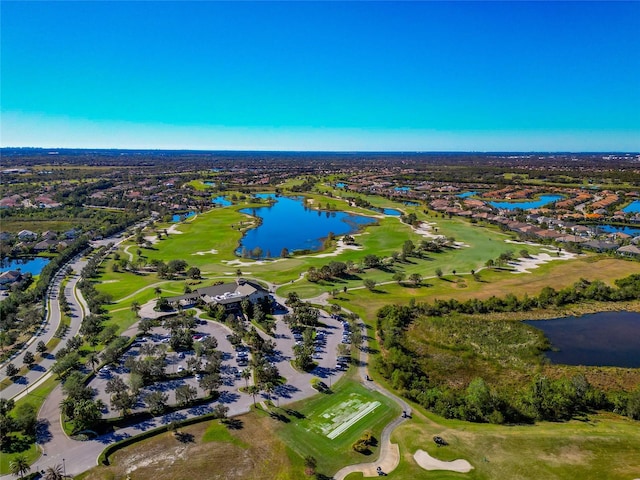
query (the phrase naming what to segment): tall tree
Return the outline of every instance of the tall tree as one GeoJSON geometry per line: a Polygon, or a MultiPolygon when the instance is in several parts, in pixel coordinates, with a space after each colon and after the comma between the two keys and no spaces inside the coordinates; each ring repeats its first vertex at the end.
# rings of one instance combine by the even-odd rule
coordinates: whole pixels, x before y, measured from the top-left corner
{"type": "Polygon", "coordinates": [[[9,465],[11,472],[15,475],[19,475],[21,479],[25,477],[23,476],[31,470],[31,468],[25,456],[23,454],[18,455],[11,461],[9,465]]]}

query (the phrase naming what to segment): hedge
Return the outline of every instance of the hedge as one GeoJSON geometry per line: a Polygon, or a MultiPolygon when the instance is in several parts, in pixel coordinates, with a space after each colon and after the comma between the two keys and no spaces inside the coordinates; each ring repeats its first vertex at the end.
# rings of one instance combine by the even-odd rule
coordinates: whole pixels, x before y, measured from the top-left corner
{"type": "MultiPolygon", "coordinates": [[[[171,423],[122,440],[107,446],[99,456],[97,460],[97,465],[109,465],[109,457],[119,450],[135,443],[168,431],[171,423]]],[[[178,427],[184,427],[206,421],[214,420],[219,418],[216,413],[211,413],[172,423],[178,427]]]]}

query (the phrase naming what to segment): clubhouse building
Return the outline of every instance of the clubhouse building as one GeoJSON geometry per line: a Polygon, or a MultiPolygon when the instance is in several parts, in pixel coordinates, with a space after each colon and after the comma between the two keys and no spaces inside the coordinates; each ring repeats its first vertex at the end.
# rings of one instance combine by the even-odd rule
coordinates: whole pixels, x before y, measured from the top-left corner
{"type": "Polygon", "coordinates": [[[214,305],[216,304],[224,306],[227,310],[239,309],[242,301],[246,299],[253,303],[269,297],[269,291],[255,282],[253,282],[240,278],[233,282],[220,284],[201,288],[180,296],[168,297],[167,300],[173,308],[189,308],[198,305],[214,305]]]}

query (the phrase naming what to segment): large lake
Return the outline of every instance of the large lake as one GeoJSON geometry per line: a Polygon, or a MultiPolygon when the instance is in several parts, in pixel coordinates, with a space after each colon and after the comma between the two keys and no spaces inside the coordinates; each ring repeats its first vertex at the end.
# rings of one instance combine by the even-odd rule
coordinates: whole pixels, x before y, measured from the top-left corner
{"type": "Polygon", "coordinates": [[[33,275],[39,275],[44,267],[50,262],[50,258],[38,257],[26,259],[14,259],[10,261],[6,259],[0,263],[0,273],[12,270],[19,270],[23,273],[30,273],[33,275]]]}
{"type": "Polygon", "coordinates": [[[524,201],[502,202],[490,201],[489,204],[496,208],[501,209],[513,210],[517,208],[524,210],[539,208],[564,198],[562,195],[554,194],[547,195],[542,195],[536,200],[524,201]]]}
{"type": "Polygon", "coordinates": [[[274,205],[262,207],[242,209],[241,212],[262,218],[261,225],[246,232],[236,253],[240,254],[244,247],[249,252],[257,247],[261,248],[264,256],[269,252],[272,257],[279,256],[283,248],[287,248],[291,253],[297,250],[319,250],[329,232],[339,235],[355,233],[363,226],[375,223],[374,218],[335,211],[324,211],[310,209],[304,206],[302,197],[277,197],[274,205]]]}
{"type": "Polygon", "coordinates": [[[549,351],[545,354],[553,363],[558,364],[600,366],[614,366],[630,368],[640,368],[640,312],[601,312],[577,317],[567,317],[550,320],[526,321],[526,323],[543,331],[552,344],[552,348],[558,351],[549,351]]]}

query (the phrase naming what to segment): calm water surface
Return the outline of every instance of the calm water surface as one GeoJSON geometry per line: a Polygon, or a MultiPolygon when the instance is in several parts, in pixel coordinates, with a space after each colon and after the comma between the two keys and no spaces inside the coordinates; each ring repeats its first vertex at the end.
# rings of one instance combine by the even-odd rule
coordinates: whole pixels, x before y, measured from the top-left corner
{"type": "Polygon", "coordinates": [[[636,213],[640,212],[640,200],[637,200],[632,202],[627,206],[622,209],[622,210],[627,213],[636,213]]]}
{"type": "Polygon", "coordinates": [[[476,195],[479,192],[473,191],[468,191],[458,194],[457,196],[461,198],[465,198],[476,195]]]}
{"type": "Polygon", "coordinates": [[[232,205],[232,202],[228,200],[223,196],[218,196],[212,199],[212,203],[216,203],[222,207],[224,207],[232,205]]]}
{"type": "Polygon", "coordinates": [[[186,214],[174,214],[172,217],[172,222],[176,223],[196,215],[196,212],[193,211],[186,214]]]}
{"type": "Polygon", "coordinates": [[[33,257],[35,258],[23,259],[14,259],[10,261],[6,259],[0,263],[0,273],[11,270],[19,270],[23,273],[30,273],[33,275],[39,275],[44,267],[50,262],[50,259],[42,257],[33,257]]]}
{"type": "Polygon", "coordinates": [[[555,364],[599,366],[614,366],[630,368],[640,368],[640,312],[601,312],[577,317],[567,317],[550,320],[526,321],[526,323],[543,331],[552,344],[553,351],[546,352],[546,356],[555,364]]]}
{"type": "Polygon", "coordinates": [[[607,225],[597,225],[598,232],[617,233],[619,232],[635,236],[640,235],[640,227],[634,227],[607,225]]]}
{"type": "MultiPolygon", "coordinates": [[[[291,252],[304,249],[319,250],[322,246],[323,240],[331,231],[336,235],[343,235],[357,232],[360,227],[374,223],[374,218],[335,211],[325,211],[313,210],[305,207],[301,197],[277,197],[275,205],[262,207],[242,209],[241,212],[256,216],[263,220],[261,225],[246,232],[236,253],[240,254],[243,247],[250,251],[257,247],[263,249],[263,256],[269,252],[273,258],[279,256],[283,248],[287,248],[291,252]]],[[[276,197],[271,194],[261,195],[261,197],[276,197]]]]}
{"type": "Polygon", "coordinates": [[[549,195],[543,195],[537,200],[526,201],[506,202],[498,202],[492,201],[488,203],[494,207],[500,209],[515,210],[513,209],[519,208],[525,210],[539,208],[564,198],[563,195],[551,194],[549,195]]]}

